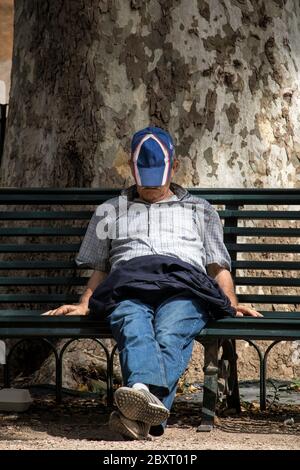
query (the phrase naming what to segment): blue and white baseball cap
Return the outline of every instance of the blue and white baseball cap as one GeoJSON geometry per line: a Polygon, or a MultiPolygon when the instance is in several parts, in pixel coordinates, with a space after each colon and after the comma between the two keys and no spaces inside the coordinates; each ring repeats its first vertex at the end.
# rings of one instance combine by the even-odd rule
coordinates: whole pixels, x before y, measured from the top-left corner
{"type": "Polygon", "coordinates": [[[171,172],[173,161],[174,149],[173,140],[169,133],[158,127],[147,127],[135,133],[131,142],[131,150],[134,167],[134,173],[136,182],[139,186],[148,187],[155,187],[164,185],[168,182],[171,172]]]}

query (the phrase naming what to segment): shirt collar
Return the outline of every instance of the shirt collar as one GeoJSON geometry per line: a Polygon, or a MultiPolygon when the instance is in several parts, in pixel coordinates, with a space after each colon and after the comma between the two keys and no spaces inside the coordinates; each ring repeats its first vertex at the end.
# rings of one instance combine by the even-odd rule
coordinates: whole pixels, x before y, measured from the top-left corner
{"type": "MultiPolygon", "coordinates": [[[[187,190],[179,185],[175,183],[171,183],[170,186],[171,191],[177,196],[179,200],[181,200],[188,196],[189,194],[187,190]]],[[[129,201],[131,201],[137,197],[138,197],[137,188],[136,190],[136,185],[133,185],[121,191],[121,195],[127,197],[129,201]]]]}

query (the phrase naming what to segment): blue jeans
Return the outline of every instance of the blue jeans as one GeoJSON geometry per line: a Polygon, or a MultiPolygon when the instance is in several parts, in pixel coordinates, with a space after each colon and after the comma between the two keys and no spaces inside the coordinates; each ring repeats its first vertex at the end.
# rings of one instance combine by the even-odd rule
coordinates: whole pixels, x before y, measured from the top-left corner
{"type": "Polygon", "coordinates": [[[143,383],[148,385],[150,390],[170,409],[175,397],[178,380],[188,365],[192,352],[194,338],[207,323],[208,315],[207,309],[199,299],[184,297],[179,295],[170,298],[155,307],[136,299],[125,300],[120,302],[108,316],[108,320],[114,337],[118,346],[121,367],[124,385],[131,387],[134,383],[143,383]]]}

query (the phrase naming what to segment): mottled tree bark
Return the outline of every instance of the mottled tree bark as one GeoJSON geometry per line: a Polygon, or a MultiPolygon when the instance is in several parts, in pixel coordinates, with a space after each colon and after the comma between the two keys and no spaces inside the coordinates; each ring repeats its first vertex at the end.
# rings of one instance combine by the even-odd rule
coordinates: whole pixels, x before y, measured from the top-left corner
{"type": "Polygon", "coordinates": [[[16,0],[14,50],[8,126],[1,180],[4,186],[83,186],[120,187],[130,183],[129,171],[126,165],[130,134],[149,123],[168,128],[175,138],[177,155],[181,164],[176,181],[187,186],[220,187],[294,187],[299,185],[300,133],[299,53],[300,33],[300,5],[298,0],[62,0],[50,1],[16,0]]]}
{"type": "Polygon", "coordinates": [[[181,167],[178,179],[182,184],[208,186],[295,186],[299,173],[299,76],[300,6],[298,0],[123,0],[78,0],[32,1],[16,0],[14,51],[8,129],[2,175],[3,185],[46,186],[119,186],[128,183],[129,173],[125,165],[130,133],[150,122],[168,128],[175,136],[181,167]]]}

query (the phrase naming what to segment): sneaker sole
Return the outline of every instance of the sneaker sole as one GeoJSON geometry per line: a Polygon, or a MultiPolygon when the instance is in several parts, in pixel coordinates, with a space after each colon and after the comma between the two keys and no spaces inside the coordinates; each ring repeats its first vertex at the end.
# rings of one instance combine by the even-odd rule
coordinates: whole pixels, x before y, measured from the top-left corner
{"type": "Polygon", "coordinates": [[[154,404],[149,403],[146,397],[140,393],[136,390],[129,388],[119,388],[115,393],[115,397],[116,405],[123,415],[130,419],[143,422],[152,425],[159,425],[169,417],[169,410],[162,405],[154,404]]]}
{"type": "Polygon", "coordinates": [[[126,426],[117,415],[112,417],[111,416],[109,423],[109,429],[113,432],[115,432],[130,439],[131,440],[151,440],[151,439],[150,435],[149,437],[142,436],[138,434],[131,429],[126,426]]]}

